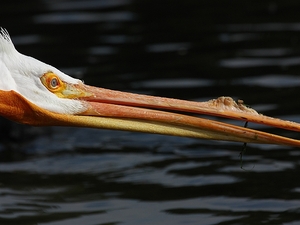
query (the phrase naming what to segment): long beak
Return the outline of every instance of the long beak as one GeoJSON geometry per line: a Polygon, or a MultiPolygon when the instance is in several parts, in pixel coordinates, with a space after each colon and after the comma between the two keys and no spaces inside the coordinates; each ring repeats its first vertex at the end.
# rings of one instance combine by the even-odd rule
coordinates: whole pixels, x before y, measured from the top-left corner
{"type": "MultiPolygon", "coordinates": [[[[300,131],[300,124],[264,116],[252,109],[247,107],[242,103],[236,103],[232,98],[226,97],[221,97],[217,99],[206,102],[196,102],[142,95],[109,90],[85,85],[83,85],[79,88],[89,95],[78,99],[85,101],[88,105],[88,109],[81,115],[89,117],[92,123],[99,118],[120,118],[116,122],[113,129],[117,129],[146,132],[188,137],[220,140],[244,142],[279,144],[296,146],[300,146],[300,141],[246,128],[202,118],[198,115],[206,115],[218,117],[224,117],[236,120],[240,120],[267,125],[290,130],[300,131]]],[[[89,127],[93,124],[87,124],[89,127]]]]}
{"type": "Polygon", "coordinates": [[[82,84],[74,86],[79,93],[85,93],[78,96],[69,97],[83,102],[86,106],[86,110],[78,115],[67,115],[55,113],[42,109],[31,103],[18,94],[12,91],[6,93],[5,101],[18,102],[18,109],[23,108],[22,116],[17,118],[14,116],[7,116],[12,110],[10,105],[6,110],[2,110],[2,114],[6,114],[5,116],[17,121],[34,125],[54,125],[90,127],[142,132],[162,134],[205,139],[274,144],[296,146],[300,147],[300,141],[260,131],[225,123],[199,117],[199,115],[207,115],[217,117],[224,117],[236,120],[240,120],[267,125],[289,130],[300,131],[300,124],[269,117],[259,114],[254,110],[241,103],[237,103],[228,97],[223,97],[205,102],[195,102],[166,98],[157,97],[127,93],[89,86],[82,84]]]}

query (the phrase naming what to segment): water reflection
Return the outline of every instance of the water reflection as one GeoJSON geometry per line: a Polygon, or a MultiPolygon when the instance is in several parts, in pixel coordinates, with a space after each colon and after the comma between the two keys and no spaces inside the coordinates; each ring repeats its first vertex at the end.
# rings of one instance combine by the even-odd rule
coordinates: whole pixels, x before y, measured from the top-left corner
{"type": "Polygon", "coordinates": [[[228,31],[235,32],[248,32],[250,31],[255,32],[259,32],[278,31],[282,31],[280,32],[289,31],[299,31],[300,29],[300,23],[257,23],[259,24],[251,23],[248,24],[229,24],[225,25],[225,29],[228,31]]]}
{"type": "Polygon", "coordinates": [[[136,89],[139,88],[150,88],[154,89],[181,88],[197,88],[213,86],[214,82],[208,79],[204,79],[186,78],[178,78],[174,79],[160,79],[156,80],[154,79],[150,80],[146,80],[138,82],[132,82],[131,87],[136,89]]]}
{"type": "Polygon", "coordinates": [[[89,13],[81,12],[75,12],[61,13],[57,12],[57,13],[46,14],[42,15],[38,15],[34,17],[34,22],[37,24],[41,23],[42,24],[65,24],[63,23],[69,24],[74,23],[76,24],[96,22],[118,22],[131,21],[135,19],[134,15],[130,12],[120,12],[100,13],[102,14],[87,12],[89,13]]]}
{"type": "Polygon", "coordinates": [[[283,74],[279,75],[273,74],[275,75],[265,75],[249,77],[245,77],[238,79],[236,79],[233,83],[238,85],[253,86],[257,86],[273,88],[287,88],[298,87],[300,84],[300,79],[298,79],[298,76],[294,75],[283,74]]]}
{"type": "Polygon", "coordinates": [[[49,1],[44,0],[45,4],[47,4],[47,8],[51,10],[59,11],[62,10],[92,10],[96,8],[97,9],[106,9],[123,6],[124,5],[128,5],[133,2],[129,0],[100,0],[102,1],[95,0],[75,1],[59,1],[57,2],[49,1]]]}
{"type": "Polygon", "coordinates": [[[292,66],[299,65],[300,63],[300,57],[292,57],[288,58],[274,58],[270,59],[264,58],[254,58],[256,59],[250,58],[243,58],[225,59],[220,61],[220,66],[224,67],[235,68],[239,68],[258,67],[279,66],[283,67],[288,66],[292,66]]]}

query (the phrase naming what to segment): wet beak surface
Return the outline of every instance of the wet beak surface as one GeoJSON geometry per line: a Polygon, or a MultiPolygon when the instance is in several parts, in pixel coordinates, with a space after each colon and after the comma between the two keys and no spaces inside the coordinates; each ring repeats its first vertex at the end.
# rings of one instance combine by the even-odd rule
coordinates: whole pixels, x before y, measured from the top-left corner
{"type": "Polygon", "coordinates": [[[154,133],[209,139],[245,142],[264,143],[300,146],[300,141],[272,134],[220,122],[199,117],[199,116],[204,115],[219,117],[224,117],[237,120],[242,120],[295,131],[300,131],[300,124],[273,118],[258,114],[255,110],[247,107],[241,103],[237,103],[228,97],[223,97],[205,102],[196,102],[165,98],[114,91],[81,84],[76,87],[81,92],[87,93],[82,97],[76,98],[86,104],[87,110],[79,115],[87,118],[89,124],[101,119],[114,119],[118,121],[112,129],[116,129],[154,133]]]}

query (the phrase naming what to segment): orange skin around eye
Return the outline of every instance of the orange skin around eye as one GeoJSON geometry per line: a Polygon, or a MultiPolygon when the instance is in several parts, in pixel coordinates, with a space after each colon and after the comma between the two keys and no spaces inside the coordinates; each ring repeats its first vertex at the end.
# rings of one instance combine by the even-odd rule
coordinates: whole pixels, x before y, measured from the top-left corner
{"type": "Polygon", "coordinates": [[[82,87],[84,85],[82,84],[70,84],[63,81],[55,74],[52,72],[46,72],[40,79],[41,81],[47,89],[58,97],[61,98],[76,99],[82,97],[88,97],[92,95],[91,93],[90,93],[82,87]]]}
{"type": "Polygon", "coordinates": [[[51,72],[47,72],[40,78],[45,87],[50,91],[55,94],[59,97],[63,97],[62,91],[63,92],[66,88],[66,86],[60,79],[57,75],[51,72]],[[53,81],[55,79],[56,84],[54,86],[53,81]]]}

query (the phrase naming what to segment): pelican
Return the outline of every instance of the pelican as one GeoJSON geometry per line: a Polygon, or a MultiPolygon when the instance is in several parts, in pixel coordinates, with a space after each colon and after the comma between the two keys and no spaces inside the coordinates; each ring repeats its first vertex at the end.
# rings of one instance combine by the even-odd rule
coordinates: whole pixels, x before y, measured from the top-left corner
{"type": "Polygon", "coordinates": [[[122,92],[85,85],[82,81],[69,76],[52,66],[20,53],[16,50],[7,30],[0,27],[0,115],[16,122],[37,126],[71,126],[99,128],[151,133],[196,138],[242,142],[247,142],[296,146],[300,147],[300,141],[294,139],[247,128],[200,117],[200,115],[207,115],[215,117],[222,117],[267,125],[300,132],[300,124],[294,122],[286,121],[262,115],[240,102],[235,102],[231,97],[221,97],[205,102],[196,102],[122,92]]]}

